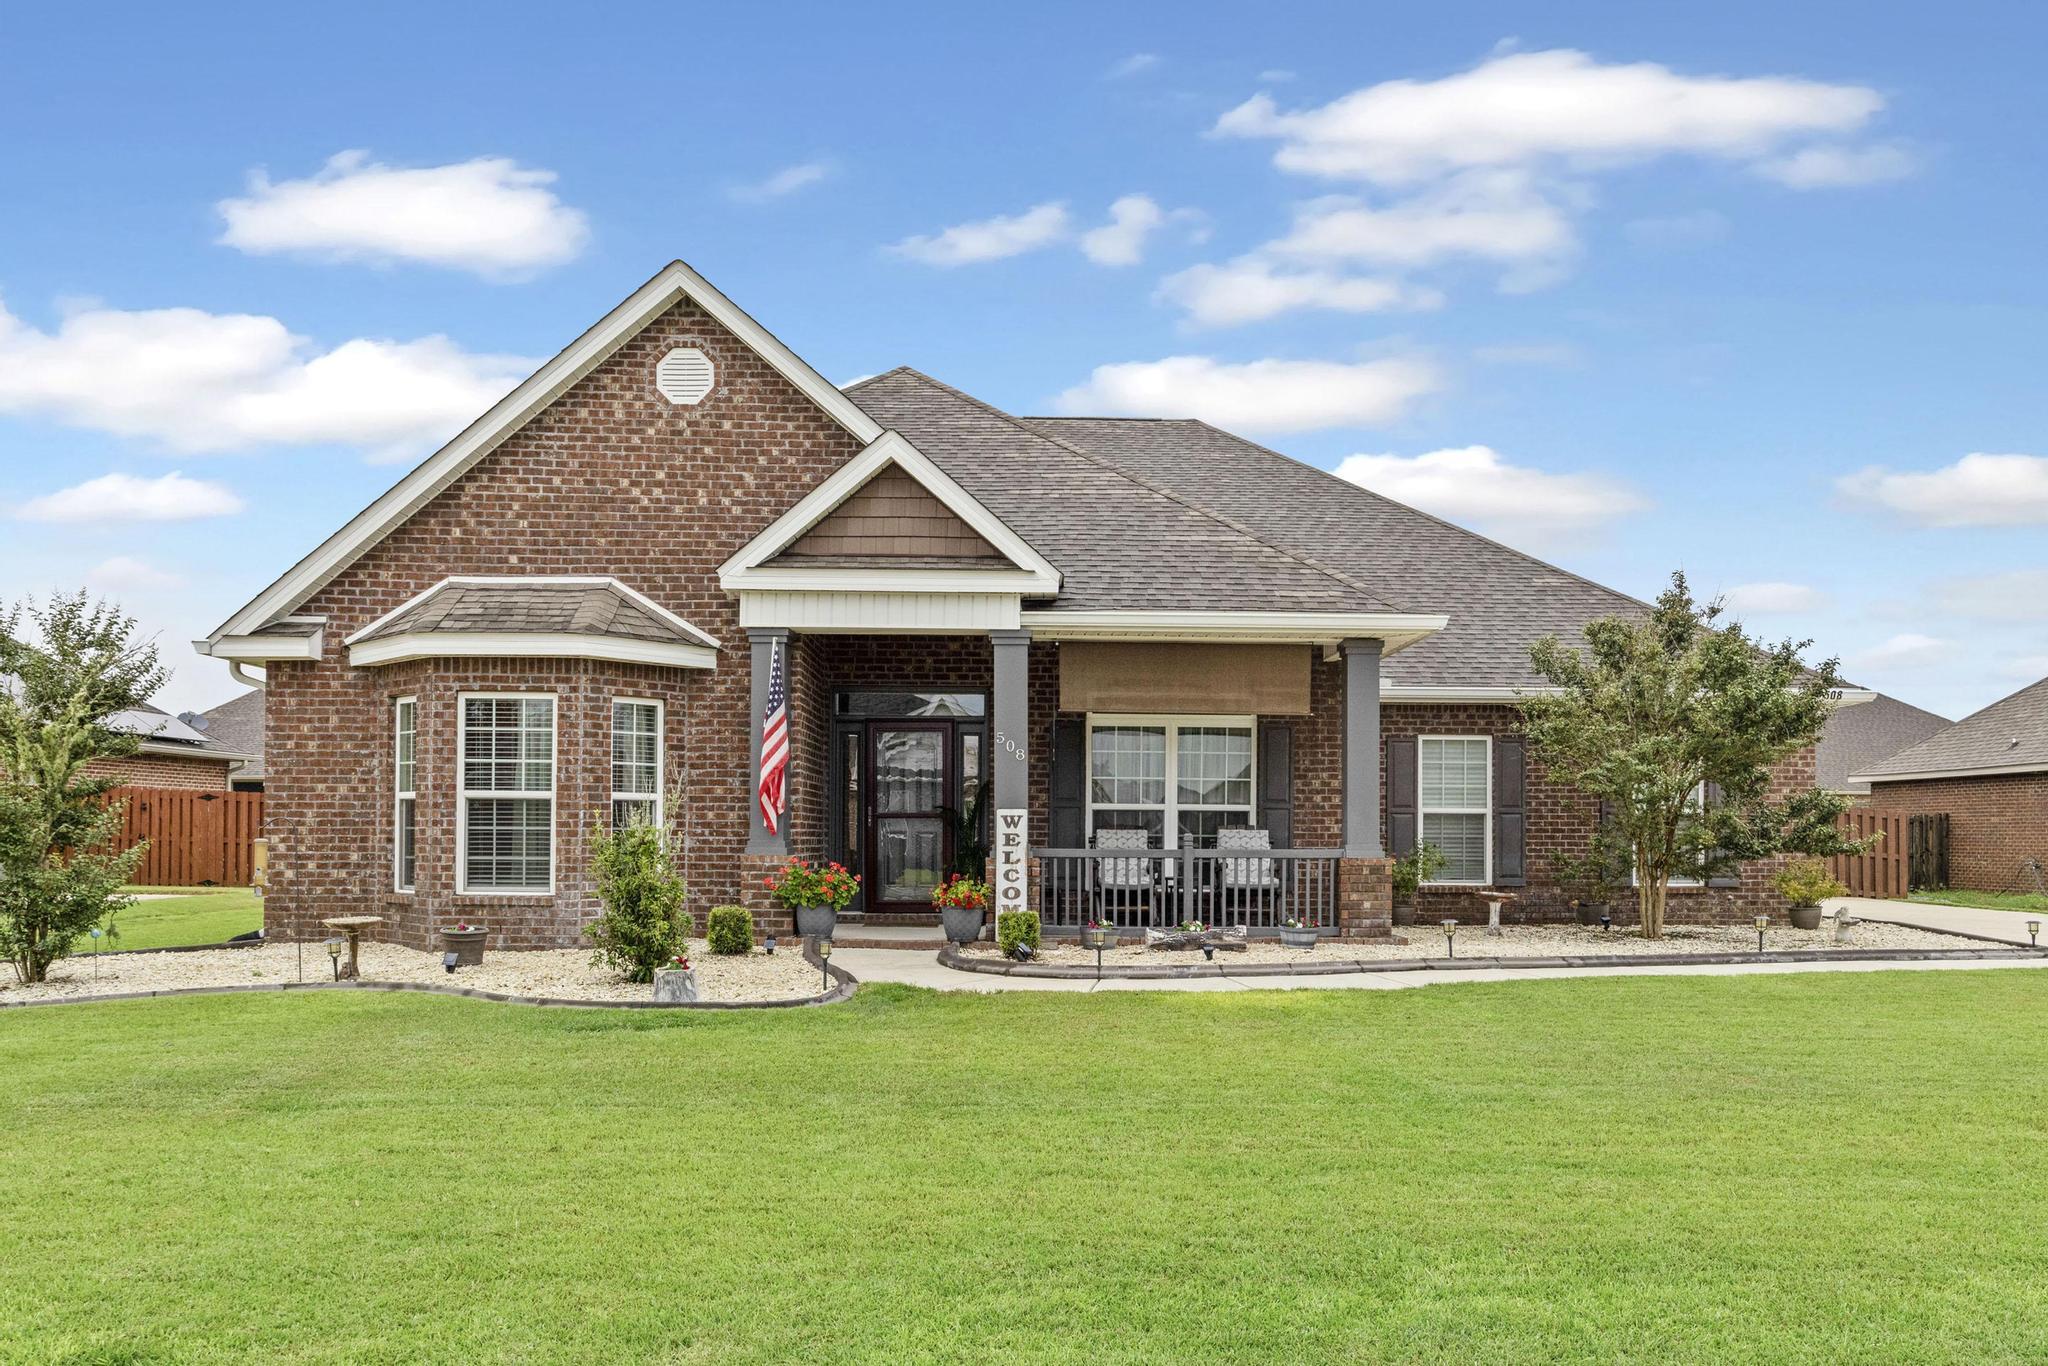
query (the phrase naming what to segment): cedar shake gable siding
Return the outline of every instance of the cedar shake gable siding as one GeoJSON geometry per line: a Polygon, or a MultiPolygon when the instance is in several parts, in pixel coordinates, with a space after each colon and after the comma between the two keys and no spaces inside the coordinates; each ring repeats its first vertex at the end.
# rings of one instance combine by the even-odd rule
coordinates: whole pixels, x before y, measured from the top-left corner
{"type": "Polygon", "coordinates": [[[779,555],[772,563],[828,558],[844,562],[871,558],[915,562],[987,562],[1008,566],[1000,552],[906,471],[893,465],[885,467],[779,555]]]}

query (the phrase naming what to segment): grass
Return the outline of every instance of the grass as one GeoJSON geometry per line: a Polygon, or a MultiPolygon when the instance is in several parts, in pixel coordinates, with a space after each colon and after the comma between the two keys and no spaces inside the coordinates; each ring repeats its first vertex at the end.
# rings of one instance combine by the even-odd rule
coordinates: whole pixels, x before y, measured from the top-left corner
{"type": "Polygon", "coordinates": [[[249,889],[245,887],[213,885],[185,886],[130,885],[123,887],[123,891],[130,894],[151,894],[185,896],[246,894],[249,889]]]}
{"type": "Polygon", "coordinates": [[[1938,891],[1918,891],[1911,893],[1909,899],[1918,903],[1963,906],[1983,909],[2038,913],[2048,910],[2048,896],[2031,893],[1994,893],[1963,890],[1942,890],[1938,891]]]}
{"type": "Polygon", "coordinates": [[[549,1010],[383,993],[260,994],[0,1012],[0,1125],[11,1155],[0,1167],[0,1354],[24,1361],[520,1361],[1361,1360],[2008,1361],[2048,1357],[2040,1022],[2048,1021],[2048,972],[2007,970],[1588,980],[1443,986],[1411,991],[945,995],[881,986],[825,1009],[715,1015],[549,1010]]]}
{"type": "MultiPolygon", "coordinates": [[[[262,912],[259,898],[247,888],[236,888],[132,903],[115,918],[120,937],[109,945],[122,950],[219,943],[262,926],[262,912]]],[[[83,941],[81,952],[90,951],[90,941],[83,941]]],[[[194,889],[174,889],[184,893],[194,889]]]]}

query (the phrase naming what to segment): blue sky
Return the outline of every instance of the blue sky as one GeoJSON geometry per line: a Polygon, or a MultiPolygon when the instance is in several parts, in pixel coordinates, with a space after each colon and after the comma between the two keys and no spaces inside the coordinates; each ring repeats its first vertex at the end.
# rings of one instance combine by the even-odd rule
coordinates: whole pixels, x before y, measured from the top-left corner
{"type": "Polygon", "coordinates": [[[210,705],[237,689],[186,647],[670,258],[685,257],[834,380],[910,363],[1013,411],[1196,412],[1638,595],[1681,566],[1766,635],[1810,636],[1857,680],[1957,716],[2048,672],[2048,289],[2039,147],[2048,16],[2036,5],[1724,4],[1720,6],[1266,5],[1040,5],[1021,10],[614,6],[565,23],[560,8],[349,7],[312,19],[283,7],[36,9],[13,21],[0,94],[0,597],[89,583],[123,600],[169,646],[174,706],[210,705]]]}

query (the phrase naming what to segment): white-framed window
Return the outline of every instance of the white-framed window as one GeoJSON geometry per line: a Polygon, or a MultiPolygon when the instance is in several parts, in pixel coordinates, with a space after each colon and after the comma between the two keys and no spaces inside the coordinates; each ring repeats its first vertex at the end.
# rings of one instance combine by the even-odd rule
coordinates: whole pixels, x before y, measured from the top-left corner
{"type": "Polygon", "coordinates": [[[458,892],[544,896],[552,892],[556,750],[556,698],[550,694],[464,694],[459,698],[458,775],[458,892]]]}
{"type": "Polygon", "coordinates": [[[612,716],[611,797],[611,821],[615,829],[638,819],[659,826],[662,819],[662,756],[664,709],[660,701],[633,699],[614,699],[612,716]]]}
{"type": "Polygon", "coordinates": [[[416,872],[416,773],[417,703],[414,697],[400,697],[394,702],[394,819],[393,836],[394,886],[398,892],[414,891],[416,872]]]}
{"type": "Polygon", "coordinates": [[[1248,826],[1255,820],[1255,721],[1248,717],[1090,715],[1088,789],[1090,837],[1105,829],[1139,828],[1146,831],[1154,848],[1213,847],[1217,830],[1229,826],[1248,826]]]}
{"type": "Polygon", "coordinates": [[[1417,740],[1419,841],[1436,846],[1448,861],[1431,885],[1489,885],[1491,881],[1491,739],[1486,736],[1420,736],[1417,740]]]}

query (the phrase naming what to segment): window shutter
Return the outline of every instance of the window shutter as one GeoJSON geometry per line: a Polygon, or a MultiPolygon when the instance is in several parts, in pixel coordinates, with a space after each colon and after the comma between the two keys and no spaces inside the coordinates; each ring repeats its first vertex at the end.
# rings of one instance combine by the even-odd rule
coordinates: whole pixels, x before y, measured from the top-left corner
{"type": "Polygon", "coordinates": [[[1494,741],[1494,794],[1492,815],[1494,839],[1494,885],[1516,887],[1526,885],[1526,742],[1521,736],[1501,736],[1494,741]]]}
{"type": "MultiPolygon", "coordinates": [[[[1716,873],[1708,879],[1707,886],[1714,888],[1733,888],[1740,885],[1739,866],[1716,873]]],[[[1722,802],[1722,789],[1719,784],[1710,781],[1705,784],[1703,809],[1711,809],[1722,802]]],[[[1709,859],[1722,857],[1722,851],[1714,851],[1709,859]]]]}
{"type": "Polygon", "coordinates": [[[1050,787],[1049,838],[1053,848],[1077,849],[1086,847],[1086,737],[1084,720],[1079,717],[1060,717],[1054,721],[1050,787]]]}
{"type": "Polygon", "coordinates": [[[1388,737],[1384,743],[1387,784],[1387,850],[1397,858],[1412,853],[1416,846],[1418,826],[1418,751],[1416,738],[1411,736],[1388,737]]]}
{"type": "Polygon", "coordinates": [[[1268,723],[1261,726],[1259,732],[1259,794],[1257,823],[1269,832],[1270,847],[1283,849],[1293,847],[1291,824],[1292,809],[1291,790],[1291,727],[1284,723],[1268,723]]]}

